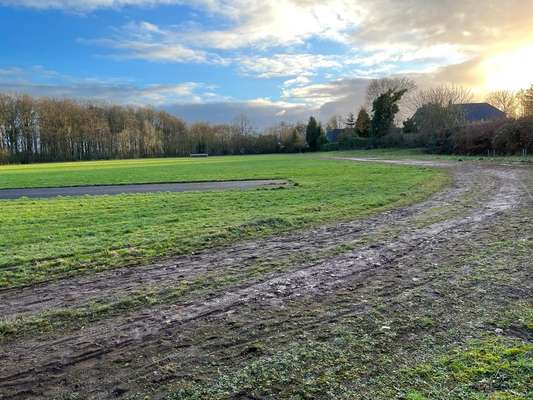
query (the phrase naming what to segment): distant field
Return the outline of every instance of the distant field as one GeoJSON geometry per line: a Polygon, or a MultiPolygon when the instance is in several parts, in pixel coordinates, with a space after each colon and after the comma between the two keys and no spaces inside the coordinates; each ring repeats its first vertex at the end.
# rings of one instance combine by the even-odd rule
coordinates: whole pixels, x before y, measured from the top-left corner
{"type": "Polygon", "coordinates": [[[283,178],[294,182],[295,186],[284,189],[231,190],[227,191],[147,194],[31,200],[0,201],[2,211],[0,229],[0,287],[28,284],[90,270],[97,270],[144,262],[166,255],[179,254],[243,239],[295,229],[326,221],[349,219],[392,207],[415,202],[441,187],[448,179],[446,173],[425,168],[356,163],[323,159],[324,154],[221,157],[205,159],[159,159],[66,163],[0,167],[0,188],[11,188],[158,182],[179,182],[271,178],[283,178]]]}

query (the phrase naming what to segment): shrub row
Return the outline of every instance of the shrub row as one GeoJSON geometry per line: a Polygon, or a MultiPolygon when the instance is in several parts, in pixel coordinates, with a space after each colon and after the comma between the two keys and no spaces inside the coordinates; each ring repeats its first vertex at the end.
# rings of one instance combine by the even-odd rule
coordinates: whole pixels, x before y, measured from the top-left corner
{"type": "Polygon", "coordinates": [[[509,119],[467,125],[454,128],[444,129],[431,133],[404,133],[399,129],[395,129],[385,136],[378,138],[365,138],[357,137],[348,143],[332,143],[324,145],[322,150],[328,151],[341,149],[366,149],[379,147],[390,148],[425,148],[431,152],[446,154],[475,155],[497,154],[502,155],[519,155],[524,149],[529,154],[533,154],[533,117],[526,117],[517,120],[509,119]]]}
{"type": "Polygon", "coordinates": [[[430,150],[442,153],[449,153],[467,155],[481,155],[489,153],[493,153],[501,155],[508,155],[519,154],[525,149],[529,154],[533,153],[533,116],[516,120],[512,119],[473,124],[454,129],[447,129],[437,132],[434,140],[430,140],[427,146],[430,150]]]}

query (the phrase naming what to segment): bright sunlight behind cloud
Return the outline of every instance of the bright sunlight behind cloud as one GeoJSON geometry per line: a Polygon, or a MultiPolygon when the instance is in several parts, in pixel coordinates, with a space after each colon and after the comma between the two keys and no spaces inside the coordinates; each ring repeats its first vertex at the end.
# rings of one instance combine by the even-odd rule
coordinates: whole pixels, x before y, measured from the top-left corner
{"type": "Polygon", "coordinates": [[[115,86],[117,98],[130,103],[131,87],[144,94],[149,87],[187,87],[194,82],[194,91],[178,96],[172,91],[160,90],[156,97],[144,95],[135,99],[137,103],[174,104],[178,98],[179,103],[211,104],[205,118],[210,119],[214,105],[231,102],[238,106],[253,103],[256,110],[262,99],[269,99],[268,107],[275,110],[274,115],[288,119],[301,117],[301,107],[316,111],[325,119],[328,114],[356,109],[362,100],[366,80],[382,76],[408,75],[415,78],[421,86],[453,83],[471,88],[480,99],[489,90],[502,88],[515,90],[530,85],[533,68],[533,0],[446,0],[438,1],[416,0],[60,0],[0,0],[0,13],[5,14],[3,54],[10,54],[0,65],[0,70],[32,70],[36,65],[55,72],[54,76],[0,74],[0,88],[43,95],[65,93],[83,98],[97,98],[102,91],[102,82],[120,82],[115,86]],[[42,54],[29,66],[24,53],[31,50],[36,47],[32,54],[42,54]],[[20,30],[24,27],[15,44],[11,42],[13,28],[20,30]],[[290,115],[293,109],[299,109],[298,115],[290,115]],[[26,24],[28,18],[33,18],[31,26],[26,24]],[[120,88],[128,89],[120,96],[120,88]]]}

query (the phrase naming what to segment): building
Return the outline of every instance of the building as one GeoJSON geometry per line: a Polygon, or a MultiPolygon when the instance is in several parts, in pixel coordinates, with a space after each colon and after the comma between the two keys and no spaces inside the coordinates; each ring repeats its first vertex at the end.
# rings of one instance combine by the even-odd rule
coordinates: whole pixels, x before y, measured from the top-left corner
{"type": "Polygon", "coordinates": [[[458,104],[458,106],[462,108],[467,122],[471,123],[487,121],[491,121],[505,118],[506,117],[505,113],[504,113],[495,107],[487,103],[468,103],[464,104],[458,104]]]}
{"type": "Polygon", "coordinates": [[[340,129],[336,128],[338,129],[327,129],[326,132],[326,138],[329,144],[330,143],[338,143],[341,136],[344,133],[345,129],[340,129]]]}

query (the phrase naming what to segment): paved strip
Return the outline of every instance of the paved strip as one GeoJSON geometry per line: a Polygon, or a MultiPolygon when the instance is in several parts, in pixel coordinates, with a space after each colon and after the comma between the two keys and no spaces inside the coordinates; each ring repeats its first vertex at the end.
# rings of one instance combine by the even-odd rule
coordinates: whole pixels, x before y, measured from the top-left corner
{"type": "Polygon", "coordinates": [[[244,181],[228,181],[208,182],[186,183],[164,183],[119,185],[87,186],[43,188],[13,189],[0,189],[0,200],[18,199],[23,197],[34,198],[47,198],[63,196],[104,195],[116,195],[130,193],[182,192],[220,190],[225,189],[250,189],[263,187],[274,188],[288,186],[289,182],[285,180],[248,180],[244,181]]]}

